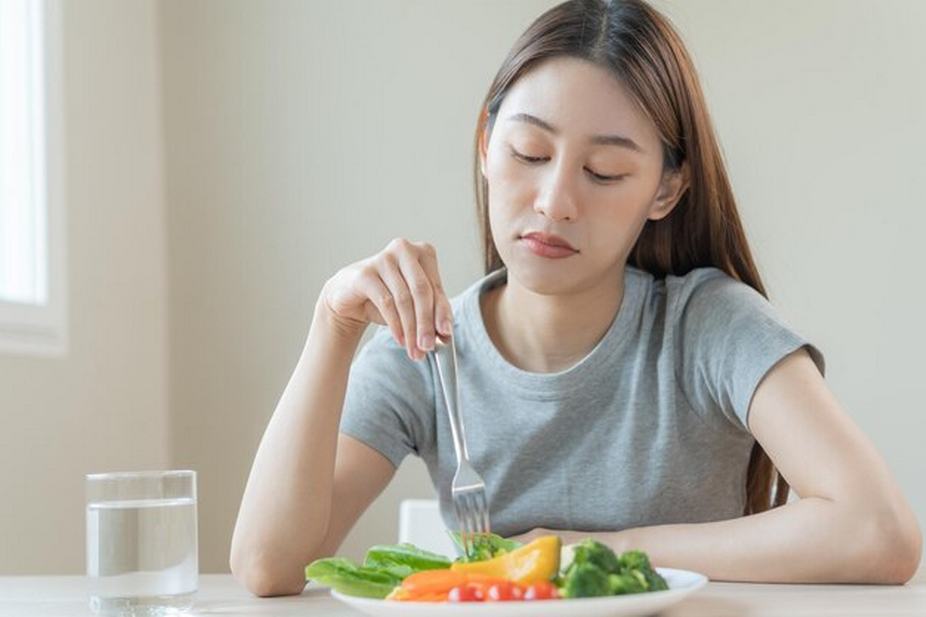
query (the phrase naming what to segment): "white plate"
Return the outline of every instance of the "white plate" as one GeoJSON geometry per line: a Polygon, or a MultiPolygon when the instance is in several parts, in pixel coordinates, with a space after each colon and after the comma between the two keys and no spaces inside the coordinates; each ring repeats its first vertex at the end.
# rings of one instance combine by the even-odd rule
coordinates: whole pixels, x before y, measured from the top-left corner
{"type": "Polygon", "coordinates": [[[494,617],[560,617],[564,614],[574,614],[583,617],[637,617],[658,612],[678,602],[707,583],[707,578],[699,573],[683,570],[664,568],[656,568],[669,585],[669,590],[607,597],[562,600],[462,603],[405,602],[380,600],[348,596],[332,590],[333,597],[366,614],[375,617],[406,617],[410,616],[447,617],[470,617],[490,615],[494,617]]]}

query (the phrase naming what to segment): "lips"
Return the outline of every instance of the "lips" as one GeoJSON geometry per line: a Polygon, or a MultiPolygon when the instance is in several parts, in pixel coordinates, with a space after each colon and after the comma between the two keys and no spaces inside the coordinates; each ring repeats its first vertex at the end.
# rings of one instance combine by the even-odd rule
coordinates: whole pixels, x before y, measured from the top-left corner
{"type": "Polygon", "coordinates": [[[533,253],[541,257],[558,259],[568,257],[580,253],[566,240],[558,236],[550,234],[545,234],[541,232],[529,232],[520,236],[520,241],[533,253]]]}

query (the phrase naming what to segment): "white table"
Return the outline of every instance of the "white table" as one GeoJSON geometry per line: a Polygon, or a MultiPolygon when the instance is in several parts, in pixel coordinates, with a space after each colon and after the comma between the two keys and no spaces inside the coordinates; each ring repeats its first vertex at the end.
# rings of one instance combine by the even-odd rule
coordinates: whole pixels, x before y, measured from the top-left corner
{"type": "MultiPolygon", "coordinates": [[[[808,585],[769,585],[713,582],[663,613],[662,617],[926,617],[926,567],[921,567],[915,579],[904,586],[808,585]]],[[[356,617],[361,614],[330,598],[326,590],[309,587],[300,596],[264,599],[254,597],[238,585],[230,575],[201,575],[200,589],[193,615],[213,615],[227,617],[259,615],[319,617],[356,617]]],[[[92,615],[86,602],[84,578],[79,576],[0,576],[0,617],[86,617],[92,615]]]]}

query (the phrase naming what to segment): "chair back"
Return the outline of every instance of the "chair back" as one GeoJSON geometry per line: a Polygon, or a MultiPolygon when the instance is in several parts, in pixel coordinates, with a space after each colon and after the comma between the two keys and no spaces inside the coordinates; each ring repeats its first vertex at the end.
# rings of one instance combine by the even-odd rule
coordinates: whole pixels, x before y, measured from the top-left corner
{"type": "Polygon", "coordinates": [[[409,542],[422,549],[445,555],[452,558],[457,554],[456,547],[447,532],[440,513],[439,504],[436,499],[405,499],[400,503],[399,528],[399,542],[409,542]]]}

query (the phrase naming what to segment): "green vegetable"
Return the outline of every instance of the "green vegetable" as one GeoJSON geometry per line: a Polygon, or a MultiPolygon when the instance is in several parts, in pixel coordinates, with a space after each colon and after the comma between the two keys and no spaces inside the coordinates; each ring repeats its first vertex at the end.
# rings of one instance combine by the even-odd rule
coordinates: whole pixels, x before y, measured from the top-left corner
{"type": "Polygon", "coordinates": [[[648,584],[646,579],[643,574],[638,571],[634,570],[623,574],[612,574],[608,576],[610,588],[610,595],[619,595],[644,592],[648,590],[648,584]]]}
{"type": "Polygon", "coordinates": [[[579,598],[605,596],[613,595],[609,577],[605,571],[591,563],[579,563],[571,566],[564,580],[564,584],[560,591],[562,596],[568,598],[579,598]]]}
{"type": "Polygon", "coordinates": [[[443,556],[420,549],[410,544],[405,543],[396,545],[377,545],[368,550],[362,566],[347,559],[334,557],[316,560],[305,569],[306,578],[331,587],[342,593],[354,596],[374,598],[383,598],[387,595],[408,576],[419,571],[450,567],[450,560],[443,556]]]}
{"type": "Polygon", "coordinates": [[[591,563],[607,573],[617,573],[620,569],[620,565],[617,557],[613,551],[607,546],[595,540],[589,538],[581,541],[574,547],[574,554],[573,561],[580,563],[591,563]]]}
{"type": "Polygon", "coordinates": [[[448,532],[462,556],[455,561],[484,561],[512,551],[523,546],[520,542],[513,540],[506,539],[496,534],[477,535],[474,540],[473,545],[473,549],[469,555],[465,555],[462,540],[462,535],[458,532],[448,532]]]}
{"type": "Polygon", "coordinates": [[[655,570],[651,565],[648,556],[644,552],[637,550],[631,550],[621,554],[619,560],[623,569],[641,573],[645,578],[647,585],[647,590],[652,591],[667,590],[668,586],[666,582],[655,570]]]}
{"type": "Polygon", "coordinates": [[[573,560],[566,568],[559,581],[561,592],[565,597],[575,598],[625,594],[664,590],[668,589],[666,582],[652,567],[646,554],[641,551],[626,551],[618,557],[608,546],[591,539],[586,539],[572,547],[573,560]]]}
{"type": "Polygon", "coordinates": [[[451,562],[447,557],[418,548],[408,542],[396,545],[378,545],[371,548],[367,551],[363,564],[365,568],[388,572],[403,579],[413,573],[426,570],[449,568],[451,562]]]}
{"type": "Polygon", "coordinates": [[[401,578],[388,572],[362,567],[347,559],[334,557],[316,560],[306,567],[305,572],[306,578],[331,587],[342,593],[353,596],[373,598],[383,598],[391,592],[395,586],[401,583],[401,578]]]}

